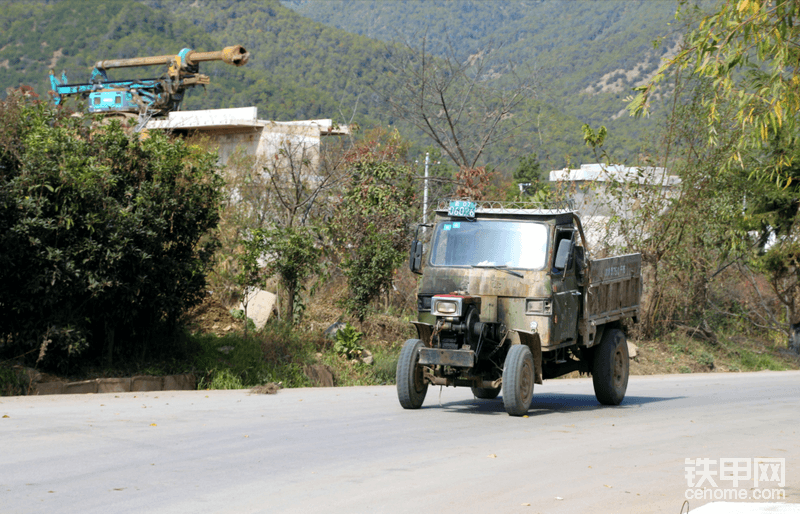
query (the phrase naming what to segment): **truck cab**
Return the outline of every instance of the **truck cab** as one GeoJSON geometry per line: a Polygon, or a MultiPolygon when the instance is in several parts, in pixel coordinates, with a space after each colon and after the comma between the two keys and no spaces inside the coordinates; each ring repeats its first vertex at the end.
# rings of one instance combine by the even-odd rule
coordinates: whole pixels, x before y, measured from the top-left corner
{"type": "MultiPolygon", "coordinates": [[[[493,399],[501,393],[506,411],[512,415],[523,415],[529,410],[535,383],[577,370],[594,375],[595,391],[600,403],[617,404],[623,400],[628,378],[628,355],[622,320],[637,317],[641,290],[640,271],[641,257],[637,254],[614,258],[624,271],[604,280],[595,276],[578,214],[567,204],[540,206],[458,200],[439,203],[426,245],[417,238],[411,244],[410,269],[423,276],[418,291],[418,320],[414,322],[418,337],[405,342],[397,368],[398,397],[403,408],[420,408],[429,384],[470,387],[477,398],[493,399]],[[626,297],[609,297],[607,285],[625,283],[625,287],[614,289],[626,297]]],[[[609,259],[601,259],[598,269],[611,269],[609,259]]]]}

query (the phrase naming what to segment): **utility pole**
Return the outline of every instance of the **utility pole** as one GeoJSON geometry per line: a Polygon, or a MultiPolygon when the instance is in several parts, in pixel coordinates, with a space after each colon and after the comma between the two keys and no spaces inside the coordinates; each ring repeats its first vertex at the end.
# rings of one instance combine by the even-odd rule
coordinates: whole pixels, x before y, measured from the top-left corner
{"type": "MultiPolygon", "coordinates": [[[[429,166],[429,154],[430,153],[426,152],[425,160],[424,175],[424,182],[423,205],[423,224],[427,222],[427,215],[428,193],[428,188],[429,166]]],[[[423,232],[425,231],[425,227],[423,227],[423,232]]]]}

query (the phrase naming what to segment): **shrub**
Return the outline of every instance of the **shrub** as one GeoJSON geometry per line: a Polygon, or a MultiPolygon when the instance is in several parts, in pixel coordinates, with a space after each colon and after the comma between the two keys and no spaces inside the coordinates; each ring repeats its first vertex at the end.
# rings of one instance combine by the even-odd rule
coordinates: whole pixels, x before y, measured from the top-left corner
{"type": "Polygon", "coordinates": [[[334,350],[338,354],[344,356],[349,359],[357,359],[362,355],[364,348],[360,343],[363,334],[355,329],[349,322],[345,327],[336,332],[334,350]]]}
{"type": "Polygon", "coordinates": [[[127,135],[117,122],[98,126],[86,117],[73,117],[66,111],[13,93],[0,106],[0,339],[4,356],[23,356],[28,364],[41,361],[49,368],[66,368],[78,358],[89,359],[105,354],[108,365],[113,355],[144,357],[148,341],[173,332],[181,315],[205,296],[205,275],[214,247],[214,240],[205,234],[217,224],[221,180],[214,155],[157,132],[146,138],[127,135]]]}

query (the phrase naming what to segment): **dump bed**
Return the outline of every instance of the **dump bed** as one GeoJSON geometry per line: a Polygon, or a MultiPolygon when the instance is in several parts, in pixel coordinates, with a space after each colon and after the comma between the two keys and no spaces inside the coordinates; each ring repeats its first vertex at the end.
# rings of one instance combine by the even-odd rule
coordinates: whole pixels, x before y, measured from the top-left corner
{"type": "Polygon", "coordinates": [[[594,260],[589,261],[587,292],[585,298],[584,323],[589,326],[597,326],[625,318],[638,316],[642,290],[641,271],[641,253],[620,256],[594,260]]]}

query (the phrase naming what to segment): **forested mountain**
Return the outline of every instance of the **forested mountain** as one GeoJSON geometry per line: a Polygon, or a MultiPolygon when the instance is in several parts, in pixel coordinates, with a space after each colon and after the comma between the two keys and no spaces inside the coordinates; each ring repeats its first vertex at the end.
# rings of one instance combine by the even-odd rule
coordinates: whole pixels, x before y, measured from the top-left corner
{"type": "MultiPolygon", "coordinates": [[[[501,60],[535,67],[538,80],[538,99],[566,114],[566,118],[595,126],[603,124],[610,128],[612,151],[634,158],[639,142],[648,140],[648,132],[656,120],[631,120],[625,108],[625,98],[659,67],[662,58],[674,50],[680,35],[672,26],[678,3],[667,0],[524,0],[511,2],[468,0],[428,2],[365,0],[282,0],[283,4],[312,19],[355,33],[389,42],[417,44],[424,36],[428,42],[426,48],[435,55],[443,55],[453,50],[460,59],[496,48],[501,60]],[[660,42],[656,49],[653,44],[656,39],[660,42]]],[[[556,132],[544,136],[562,136],[556,132]]],[[[557,129],[548,123],[550,131],[557,129]]]]}
{"type": "MultiPolygon", "coordinates": [[[[344,123],[397,125],[402,132],[423,145],[429,144],[394,117],[382,100],[382,92],[398,86],[388,64],[394,50],[393,39],[415,45],[423,33],[428,37],[427,50],[440,55],[449,41],[458,57],[467,57],[489,47],[501,49],[497,54],[505,61],[536,69],[537,97],[523,107],[536,124],[505,147],[489,152],[486,163],[508,169],[510,157],[538,153],[545,166],[553,168],[594,159],[582,143],[581,123],[610,126],[609,149],[621,158],[636,158],[650,138],[648,130],[655,120],[632,120],[622,111],[629,88],[654,69],[675,38],[653,51],[651,41],[669,32],[667,24],[676,9],[672,1],[562,1],[558,0],[506,2],[408,2],[328,0],[304,0],[281,3],[277,0],[220,1],[212,0],[141,1],[99,0],[26,1],[5,1],[0,14],[0,91],[28,83],[41,95],[48,94],[48,69],[66,70],[71,82],[85,82],[95,60],[176,53],[184,46],[205,51],[239,43],[252,53],[249,64],[239,69],[219,63],[203,63],[201,71],[211,76],[211,86],[190,91],[182,108],[191,109],[256,105],[261,118],[284,120],[329,117],[344,123]]],[[[143,70],[113,70],[113,78],[135,77],[143,70]]],[[[148,78],[161,70],[147,69],[148,78]]]]}
{"type": "MultiPolygon", "coordinates": [[[[380,76],[369,68],[369,61],[384,45],[378,42],[323,26],[300,16],[270,0],[242,2],[135,2],[120,0],[66,0],[55,2],[11,2],[0,14],[0,88],[16,87],[22,84],[33,85],[38,94],[45,95],[49,88],[48,69],[66,70],[71,82],[87,82],[93,62],[103,59],[172,54],[185,47],[208,51],[240,43],[251,52],[250,63],[240,69],[220,63],[203,63],[200,71],[211,76],[211,84],[205,93],[199,88],[190,91],[184,104],[186,109],[257,105],[261,117],[279,120],[324,117],[339,118],[340,103],[347,109],[356,102],[350,100],[347,88],[347,72],[367,71],[373,81],[380,76]]],[[[162,73],[154,67],[111,71],[112,79],[162,73]]],[[[360,116],[369,115],[369,110],[362,105],[360,116]]]]}

